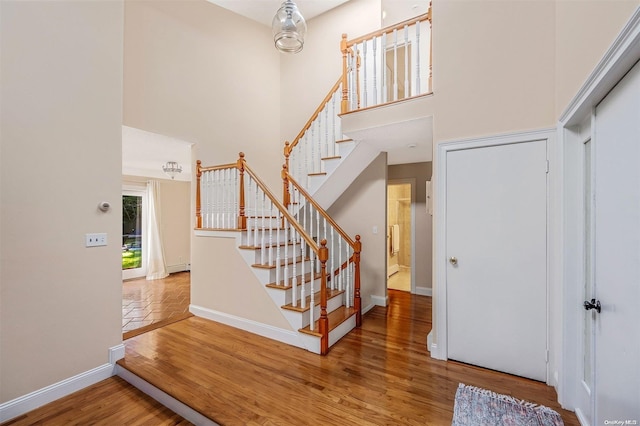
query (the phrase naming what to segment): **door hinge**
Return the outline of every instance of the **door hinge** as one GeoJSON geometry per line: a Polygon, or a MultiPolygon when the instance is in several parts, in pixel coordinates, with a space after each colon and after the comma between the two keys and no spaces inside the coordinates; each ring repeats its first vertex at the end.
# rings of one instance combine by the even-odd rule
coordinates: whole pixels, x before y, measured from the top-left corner
{"type": "Polygon", "coordinates": [[[549,361],[549,350],[546,350],[545,353],[545,362],[548,363],[549,361]]]}
{"type": "Polygon", "coordinates": [[[549,160],[546,160],[546,173],[549,173],[550,168],[550,164],[549,160]]]}

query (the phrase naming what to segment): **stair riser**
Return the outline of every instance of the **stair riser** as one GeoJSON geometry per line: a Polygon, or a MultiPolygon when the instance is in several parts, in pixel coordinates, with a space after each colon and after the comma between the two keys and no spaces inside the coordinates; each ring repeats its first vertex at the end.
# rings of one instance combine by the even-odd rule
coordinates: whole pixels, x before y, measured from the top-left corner
{"type": "MultiPolygon", "coordinates": [[[[263,249],[258,249],[252,250],[255,254],[253,261],[254,264],[269,264],[269,257],[271,254],[271,259],[273,265],[278,256],[278,247],[265,247],[264,252],[264,262],[263,259],[263,249]]],[[[279,252],[280,259],[291,259],[295,257],[300,257],[302,254],[299,243],[295,245],[295,251],[293,245],[288,245],[285,252],[285,246],[281,246],[279,252]]]]}
{"type": "MultiPolygon", "coordinates": [[[[303,312],[299,312],[287,309],[283,309],[282,312],[292,326],[296,329],[304,328],[310,324],[310,319],[309,310],[303,312]]],[[[327,300],[327,313],[330,313],[339,308],[343,305],[344,294],[339,294],[327,300]]],[[[318,304],[314,306],[314,321],[318,319],[320,315],[320,305],[318,304]]],[[[318,299],[314,302],[318,303],[318,299]]]]}
{"type": "Polygon", "coordinates": [[[278,218],[264,218],[264,222],[262,218],[258,219],[247,217],[247,227],[255,228],[257,223],[257,227],[261,229],[262,227],[269,228],[283,228],[283,222],[282,218],[278,219],[278,218]]]}
{"type": "MultiPolygon", "coordinates": [[[[267,269],[259,268],[253,268],[261,283],[266,284],[272,283],[276,282],[276,275],[277,273],[276,268],[267,269]]],[[[279,281],[282,281],[286,275],[287,278],[301,275],[302,271],[302,263],[296,263],[294,272],[294,265],[289,265],[285,267],[281,267],[279,271],[279,276],[277,277],[279,281]],[[285,276],[285,274],[285,268],[287,272],[285,276]]],[[[310,272],[310,262],[305,260],[304,265],[304,273],[310,272]]]]}

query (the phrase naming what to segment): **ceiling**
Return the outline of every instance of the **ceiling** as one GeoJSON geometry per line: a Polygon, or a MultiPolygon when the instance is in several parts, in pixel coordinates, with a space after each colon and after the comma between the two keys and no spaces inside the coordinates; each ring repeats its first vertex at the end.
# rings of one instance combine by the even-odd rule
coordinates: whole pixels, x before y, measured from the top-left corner
{"type": "MultiPolygon", "coordinates": [[[[273,17],[281,5],[284,0],[206,0],[212,3],[236,13],[268,26],[271,26],[273,17]]],[[[303,16],[307,21],[315,17],[348,1],[349,0],[296,0],[295,2],[303,16]]]]}

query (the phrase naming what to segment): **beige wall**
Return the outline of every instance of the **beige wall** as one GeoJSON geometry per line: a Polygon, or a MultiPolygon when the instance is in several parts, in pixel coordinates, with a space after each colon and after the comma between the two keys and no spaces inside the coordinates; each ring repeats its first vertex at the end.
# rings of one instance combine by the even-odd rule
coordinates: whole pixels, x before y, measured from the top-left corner
{"type": "Polygon", "coordinates": [[[434,135],[435,143],[447,140],[553,126],[555,122],[554,105],[554,71],[555,3],[550,1],[491,1],[461,0],[457,1],[433,0],[433,81],[436,110],[434,121],[434,135]]]}
{"type": "Polygon", "coordinates": [[[555,106],[556,118],[559,117],[601,59],[633,12],[640,4],[639,0],[583,0],[579,1],[556,1],[556,48],[555,53],[556,67],[556,93],[555,106]]]}
{"type": "Polygon", "coordinates": [[[124,124],[129,126],[195,143],[195,157],[202,160],[205,166],[235,162],[239,151],[244,151],[250,164],[271,187],[277,187],[282,160],[282,143],[279,132],[280,118],[280,56],[273,46],[270,28],[235,14],[205,1],[142,1],[126,0],[125,5],[125,29],[124,124]]]}
{"type": "MultiPolygon", "coordinates": [[[[191,183],[164,179],[160,179],[160,216],[162,227],[161,231],[165,257],[165,263],[170,271],[190,262],[190,241],[192,230],[191,219],[191,183]]],[[[142,187],[146,187],[147,178],[135,176],[123,176],[122,185],[136,185],[142,187]]]]}
{"type": "Polygon", "coordinates": [[[261,283],[248,266],[238,250],[238,244],[235,238],[226,238],[195,236],[193,242],[191,304],[200,307],[247,319],[271,326],[291,330],[291,327],[278,306],[273,301],[267,292],[265,285],[261,283]]]}
{"type": "Polygon", "coordinates": [[[432,162],[426,162],[424,163],[417,163],[394,165],[388,167],[388,177],[389,181],[397,179],[415,178],[416,182],[415,215],[415,270],[416,287],[421,287],[432,288],[432,243],[433,239],[432,220],[432,216],[426,213],[426,181],[430,181],[432,176],[432,162]]]}
{"type": "Polygon", "coordinates": [[[296,55],[281,55],[281,135],[284,140],[292,140],[300,131],[340,76],[342,72],[342,58],[340,50],[341,35],[346,32],[349,38],[361,36],[380,28],[381,24],[381,0],[352,0],[309,21],[304,50],[296,55]]]}
{"type": "Polygon", "coordinates": [[[108,349],[122,342],[120,244],[123,4],[119,0],[101,2],[52,1],[0,1],[1,58],[1,134],[0,267],[0,402],[5,402],[108,363],[108,349]],[[108,247],[84,248],[85,233],[107,232],[108,247]],[[96,208],[100,201],[109,201],[113,208],[105,214],[96,208]]]}
{"type": "Polygon", "coordinates": [[[382,298],[386,296],[386,179],[387,172],[386,159],[386,153],[381,153],[361,174],[330,208],[328,212],[345,231],[354,239],[356,234],[361,236],[362,245],[361,266],[361,285],[362,305],[363,309],[376,302],[371,301],[371,296],[382,298]],[[377,234],[373,234],[373,227],[377,227],[377,234]]]}

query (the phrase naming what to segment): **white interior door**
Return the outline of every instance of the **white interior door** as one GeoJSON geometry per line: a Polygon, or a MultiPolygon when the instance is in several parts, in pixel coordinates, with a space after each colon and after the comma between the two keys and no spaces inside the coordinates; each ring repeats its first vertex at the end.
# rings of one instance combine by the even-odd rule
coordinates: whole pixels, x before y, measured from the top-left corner
{"type": "Polygon", "coordinates": [[[601,313],[591,310],[595,328],[595,404],[596,424],[607,424],[606,421],[621,421],[625,424],[640,424],[640,317],[638,309],[640,302],[640,63],[636,65],[603,100],[596,108],[593,138],[595,175],[594,228],[594,298],[601,303],[601,313]]]}
{"type": "Polygon", "coordinates": [[[546,293],[547,273],[546,251],[547,229],[547,183],[546,140],[533,141],[446,152],[446,235],[447,346],[448,358],[537,380],[546,381],[547,326],[546,321],[547,299],[546,293]]]}

